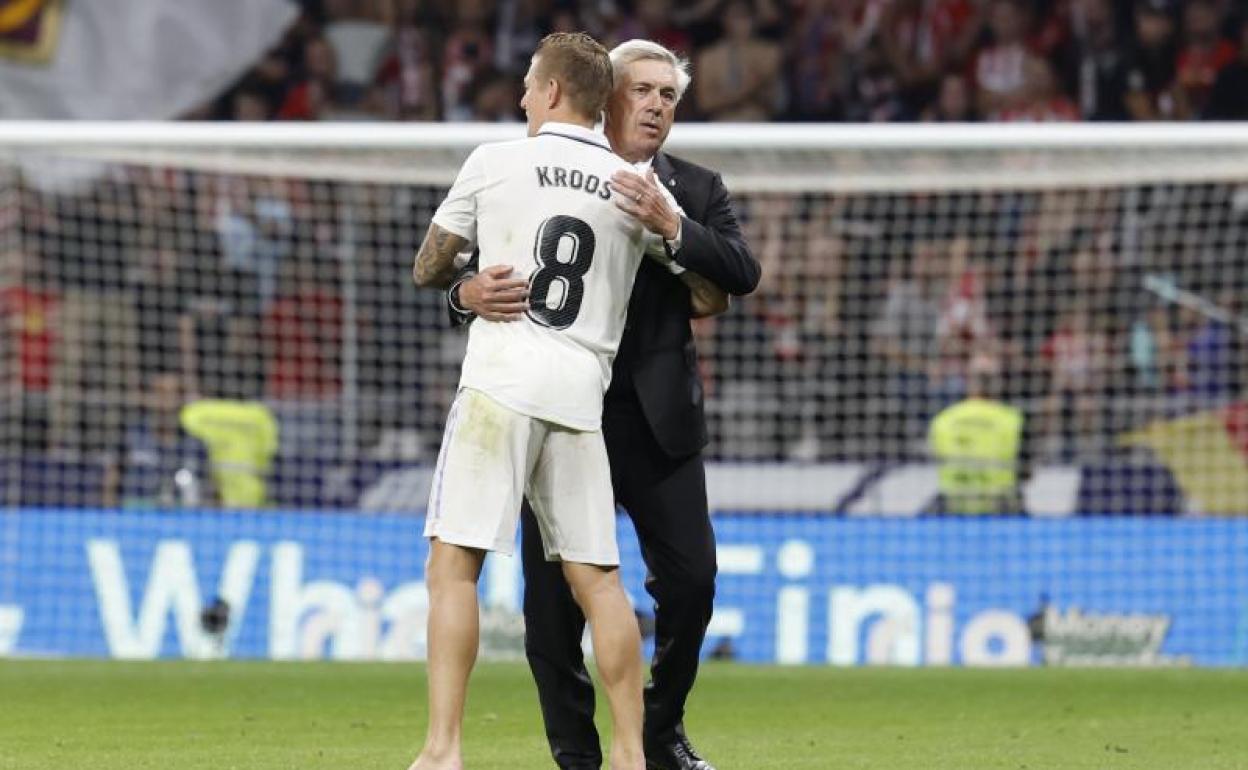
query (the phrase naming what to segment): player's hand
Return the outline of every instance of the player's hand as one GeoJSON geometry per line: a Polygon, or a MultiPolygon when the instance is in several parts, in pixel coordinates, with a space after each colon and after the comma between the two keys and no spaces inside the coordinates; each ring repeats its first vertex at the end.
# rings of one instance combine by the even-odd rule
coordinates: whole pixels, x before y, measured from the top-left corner
{"type": "Polygon", "coordinates": [[[508,265],[494,265],[487,268],[461,284],[459,291],[459,303],[467,310],[486,320],[493,321],[518,321],[528,309],[528,284],[526,280],[509,278],[514,268],[508,265]]]}
{"type": "Polygon", "coordinates": [[[669,240],[674,239],[679,233],[680,218],[676,211],[671,207],[659,186],[659,182],[651,168],[645,176],[622,170],[614,173],[611,181],[614,191],[613,199],[617,207],[634,217],[649,230],[669,240]]]}

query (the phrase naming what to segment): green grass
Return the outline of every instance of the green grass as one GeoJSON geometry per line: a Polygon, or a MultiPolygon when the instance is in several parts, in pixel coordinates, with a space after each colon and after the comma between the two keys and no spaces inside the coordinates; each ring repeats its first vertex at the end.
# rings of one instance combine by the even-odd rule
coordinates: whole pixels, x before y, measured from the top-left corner
{"type": "MultiPolygon", "coordinates": [[[[778,668],[707,664],[690,705],[688,730],[721,770],[859,769],[920,770],[1127,768],[1178,770],[1248,770],[1248,672],[1207,670],[1015,670],[778,668]]],[[[0,770],[42,770],[46,768],[267,770],[315,768],[404,770],[415,754],[424,728],[424,669],[418,665],[40,661],[0,661],[0,770]]],[[[469,770],[552,768],[541,733],[534,688],[523,664],[486,664],[475,674],[466,725],[466,763],[469,770]]]]}

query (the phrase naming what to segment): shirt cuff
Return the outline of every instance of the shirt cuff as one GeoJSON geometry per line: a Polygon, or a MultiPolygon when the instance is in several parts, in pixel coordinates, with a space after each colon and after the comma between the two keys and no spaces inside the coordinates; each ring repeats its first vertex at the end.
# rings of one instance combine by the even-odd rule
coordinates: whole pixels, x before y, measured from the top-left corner
{"type": "Polygon", "coordinates": [[[665,239],[664,243],[668,253],[668,256],[674,258],[675,254],[679,251],[683,244],[682,238],[683,230],[683,217],[678,217],[678,226],[676,235],[671,239],[665,239]]]}
{"type": "Polygon", "coordinates": [[[682,245],[683,221],[683,217],[678,218],[678,229],[675,237],[671,239],[664,239],[664,245],[665,251],[669,261],[667,267],[669,271],[674,275],[679,275],[687,270],[676,261],[676,254],[680,249],[682,245]]]}

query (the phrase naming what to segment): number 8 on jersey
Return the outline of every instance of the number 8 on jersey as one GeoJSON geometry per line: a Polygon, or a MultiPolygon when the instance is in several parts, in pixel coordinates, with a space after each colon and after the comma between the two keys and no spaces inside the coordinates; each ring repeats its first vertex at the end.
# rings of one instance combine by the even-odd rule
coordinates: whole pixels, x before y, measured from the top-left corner
{"type": "Polygon", "coordinates": [[[573,324],[579,314],[584,294],[583,277],[591,267],[595,248],[595,235],[588,223],[575,217],[564,215],[557,215],[544,220],[538,227],[533,254],[539,266],[529,276],[530,308],[526,313],[533,321],[546,327],[558,330],[566,329],[573,324]],[[561,247],[567,255],[566,261],[560,259],[561,247]]]}

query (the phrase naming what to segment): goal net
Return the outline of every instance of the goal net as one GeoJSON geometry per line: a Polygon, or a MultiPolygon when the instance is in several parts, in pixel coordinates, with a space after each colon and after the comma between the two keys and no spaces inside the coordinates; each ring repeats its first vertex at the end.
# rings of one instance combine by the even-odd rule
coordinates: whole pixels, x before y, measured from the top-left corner
{"type": "MultiPolygon", "coordinates": [[[[1218,125],[1121,127],[677,126],[669,151],[721,172],[764,278],[723,316],[693,322],[709,428],[708,489],[720,536],[721,593],[707,654],[778,661],[1019,662],[1092,653],[1051,641],[1093,610],[1105,618],[1164,616],[1172,627],[1147,654],[1222,663],[1248,661],[1248,620],[1234,597],[1244,595],[1248,536],[1234,517],[1248,514],[1248,358],[1248,132],[1218,125]],[[970,470],[937,434],[936,417],[970,398],[1005,406],[1022,420],[1018,441],[952,432],[984,468],[970,470]],[[1195,584],[1207,590],[1205,607],[1181,607],[1195,584]],[[989,504],[972,488],[977,481],[996,485],[989,504]]],[[[245,655],[419,656],[421,631],[405,612],[424,599],[401,587],[421,574],[419,522],[465,343],[465,329],[450,328],[443,295],[411,286],[410,262],[433,212],[468,152],[480,142],[521,136],[519,126],[6,125],[0,130],[0,655],[9,621],[14,651],[90,654],[206,654],[209,636],[185,609],[227,595],[239,620],[224,647],[245,655]],[[58,596],[71,597],[69,611],[46,608],[58,596]]],[[[486,575],[492,605],[515,609],[517,568],[512,562],[486,575]]],[[[625,542],[625,568],[639,605],[647,605],[635,542],[625,542]]],[[[516,651],[504,613],[497,644],[516,651]]]]}

